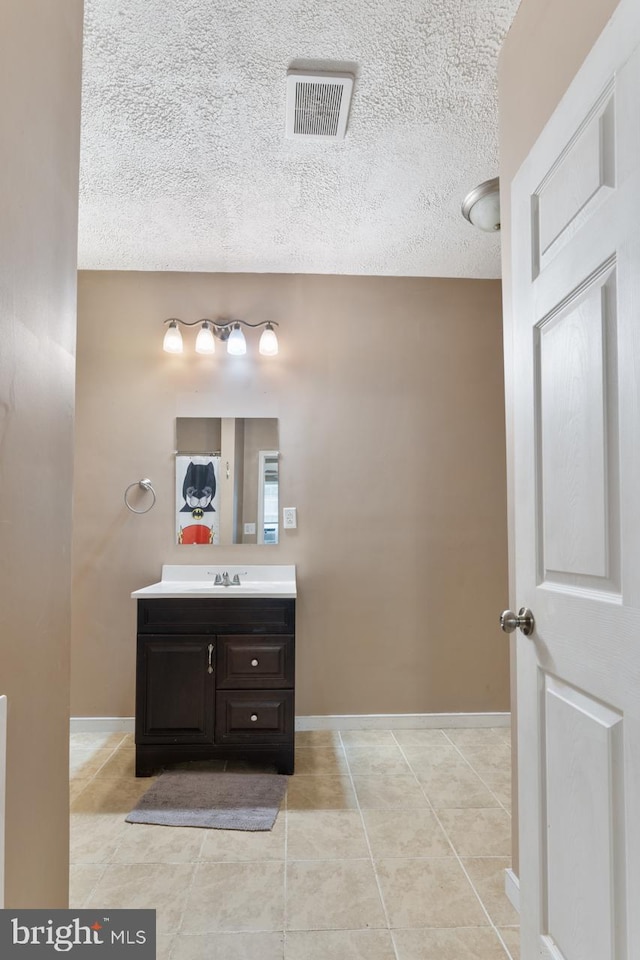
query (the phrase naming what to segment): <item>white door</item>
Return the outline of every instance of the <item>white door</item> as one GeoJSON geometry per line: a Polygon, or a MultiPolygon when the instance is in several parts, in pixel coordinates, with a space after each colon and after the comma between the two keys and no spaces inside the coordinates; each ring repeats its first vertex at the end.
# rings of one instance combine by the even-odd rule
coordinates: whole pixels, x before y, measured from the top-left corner
{"type": "Polygon", "coordinates": [[[512,184],[514,254],[516,586],[517,603],[532,610],[536,626],[531,636],[517,635],[519,736],[520,890],[523,960],[640,960],[640,1],[623,0],[512,184]]]}

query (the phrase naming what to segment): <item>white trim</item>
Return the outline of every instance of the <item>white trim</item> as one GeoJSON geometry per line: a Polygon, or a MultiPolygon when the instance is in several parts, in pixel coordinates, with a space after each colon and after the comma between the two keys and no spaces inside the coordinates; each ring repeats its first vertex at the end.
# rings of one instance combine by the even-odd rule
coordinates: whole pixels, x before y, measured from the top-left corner
{"type": "Polygon", "coordinates": [[[6,747],[7,725],[7,698],[3,694],[0,698],[0,908],[4,908],[5,836],[5,805],[6,783],[6,747]]]}
{"type": "Polygon", "coordinates": [[[296,716],[296,730],[341,730],[394,729],[413,729],[477,727],[508,727],[510,723],[510,713],[423,713],[419,714],[330,715],[326,716],[296,716]]]}
{"type": "Polygon", "coordinates": [[[70,733],[95,733],[112,732],[133,733],[135,728],[135,717],[70,717],[70,733]]]}
{"type": "Polygon", "coordinates": [[[515,910],[520,914],[520,897],[519,876],[518,878],[510,867],[505,870],[505,893],[515,910]]]}
{"type": "MultiPolygon", "coordinates": [[[[295,730],[357,730],[380,729],[416,729],[508,727],[510,723],[510,713],[456,713],[432,714],[421,714],[328,715],[314,716],[297,716],[295,722],[295,730]]],[[[72,717],[70,721],[70,733],[89,732],[134,732],[135,721],[133,717],[72,717]]]]}

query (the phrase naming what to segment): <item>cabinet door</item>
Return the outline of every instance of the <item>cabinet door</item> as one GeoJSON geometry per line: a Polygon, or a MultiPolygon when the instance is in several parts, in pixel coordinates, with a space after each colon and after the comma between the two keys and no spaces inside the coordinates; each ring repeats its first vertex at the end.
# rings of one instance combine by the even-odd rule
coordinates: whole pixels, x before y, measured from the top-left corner
{"type": "Polygon", "coordinates": [[[145,636],[138,638],[137,679],[136,743],[213,743],[215,707],[215,637],[145,636]]]}

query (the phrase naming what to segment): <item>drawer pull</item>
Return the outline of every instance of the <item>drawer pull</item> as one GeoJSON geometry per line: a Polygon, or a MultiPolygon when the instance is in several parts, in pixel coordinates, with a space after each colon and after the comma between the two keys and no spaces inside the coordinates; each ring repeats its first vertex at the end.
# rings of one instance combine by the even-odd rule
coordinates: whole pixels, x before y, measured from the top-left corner
{"type": "Polygon", "coordinates": [[[255,659],[255,658],[251,660],[251,666],[254,667],[258,666],[259,664],[259,663],[258,659],[255,659]]]}
{"type": "Polygon", "coordinates": [[[256,722],[258,719],[258,718],[257,714],[252,714],[250,718],[252,722],[256,722]]]}
{"type": "Polygon", "coordinates": [[[211,674],[213,673],[212,658],[214,648],[213,644],[208,644],[208,673],[211,674]]]}

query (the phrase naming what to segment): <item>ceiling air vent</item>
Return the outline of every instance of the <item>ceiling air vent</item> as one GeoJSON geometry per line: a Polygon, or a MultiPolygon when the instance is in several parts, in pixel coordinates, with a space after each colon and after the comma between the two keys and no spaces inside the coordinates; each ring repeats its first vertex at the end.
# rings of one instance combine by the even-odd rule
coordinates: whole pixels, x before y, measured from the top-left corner
{"type": "Polygon", "coordinates": [[[291,138],[313,140],[321,139],[342,140],[345,134],[353,85],[353,75],[322,72],[313,72],[289,70],[287,76],[286,137],[291,138]]]}

